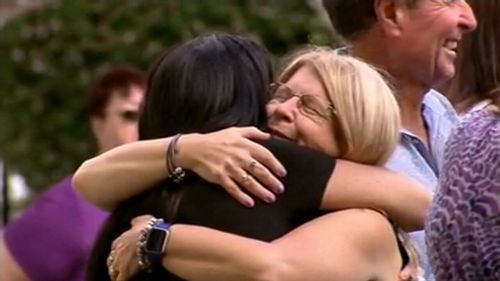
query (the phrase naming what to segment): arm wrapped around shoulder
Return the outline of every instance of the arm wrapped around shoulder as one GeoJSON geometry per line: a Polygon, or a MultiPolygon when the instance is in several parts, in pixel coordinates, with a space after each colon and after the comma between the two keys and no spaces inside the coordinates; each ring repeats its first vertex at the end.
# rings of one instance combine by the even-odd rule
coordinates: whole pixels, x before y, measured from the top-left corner
{"type": "Polygon", "coordinates": [[[350,208],[375,208],[384,210],[389,216],[393,220],[406,231],[414,231],[423,229],[424,225],[424,221],[432,200],[432,193],[426,189],[423,185],[408,177],[384,168],[364,165],[342,160],[338,160],[334,172],[329,181],[323,197],[321,207],[325,210],[332,210],[350,208]]]}

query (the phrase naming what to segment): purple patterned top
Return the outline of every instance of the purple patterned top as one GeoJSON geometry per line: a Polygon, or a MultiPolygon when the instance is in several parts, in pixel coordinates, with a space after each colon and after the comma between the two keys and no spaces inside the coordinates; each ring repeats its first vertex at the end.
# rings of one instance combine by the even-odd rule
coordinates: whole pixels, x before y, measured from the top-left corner
{"type": "Polygon", "coordinates": [[[426,223],[426,227],[428,252],[435,275],[437,281],[451,280],[456,281],[464,280],[471,281],[479,281],[500,280],[500,117],[493,115],[488,109],[473,113],[464,120],[450,137],[446,150],[439,189],[436,194],[426,223]]]}

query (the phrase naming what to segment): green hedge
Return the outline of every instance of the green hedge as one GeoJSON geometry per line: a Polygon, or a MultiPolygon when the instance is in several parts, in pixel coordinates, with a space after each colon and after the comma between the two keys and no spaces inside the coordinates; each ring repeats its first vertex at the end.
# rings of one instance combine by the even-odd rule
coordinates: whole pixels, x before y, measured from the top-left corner
{"type": "Polygon", "coordinates": [[[94,152],[94,144],[88,125],[88,119],[84,111],[84,91],[96,72],[115,64],[131,64],[147,70],[153,59],[169,45],[205,32],[219,30],[251,35],[260,40],[276,55],[281,55],[293,48],[307,43],[328,44],[334,39],[326,24],[304,0],[167,0],[105,1],[73,0],[69,1],[58,1],[9,22],[0,32],[0,155],[7,163],[27,177],[30,186],[39,191],[73,170],[94,152]]]}

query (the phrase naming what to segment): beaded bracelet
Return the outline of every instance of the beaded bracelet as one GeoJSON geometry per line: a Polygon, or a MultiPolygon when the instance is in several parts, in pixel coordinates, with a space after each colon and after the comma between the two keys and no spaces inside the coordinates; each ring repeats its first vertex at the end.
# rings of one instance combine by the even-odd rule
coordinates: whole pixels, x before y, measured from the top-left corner
{"type": "Polygon", "coordinates": [[[150,270],[151,268],[151,264],[147,258],[145,251],[146,244],[149,233],[151,230],[153,226],[159,220],[155,218],[151,218],[145,228],[141,230],[138,241],[137,240],[136,247],[136,255],[138,263],[139,266],[141,270],[150,270]]]}
{"type": "Polygon", "coordinates": [[[176,183],[180,183],[183,179],[185,176],[185,172],[181,167],[177,167],[174,162],[174,157],[177,152],[178,154],[177,143],[178,141],[182,135],[180,134],[176,134],[172,139],[170,143],[167,148],[166,155],[166,163],[167,169],[170,175],[169,178],[174,179],[172,180],[176,183]]]}

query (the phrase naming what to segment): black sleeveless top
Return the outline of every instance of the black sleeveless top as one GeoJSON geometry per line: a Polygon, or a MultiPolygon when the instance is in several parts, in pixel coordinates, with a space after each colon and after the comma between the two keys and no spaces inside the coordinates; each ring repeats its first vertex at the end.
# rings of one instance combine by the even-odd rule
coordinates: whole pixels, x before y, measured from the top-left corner
{"type": "Polygon", "coordinates": [[[335,166],[336,159],[300,146],[290,142],[278,139],[272,139],[261,143],[272,152],[275,156],[287,169],[287,176],[281,180],[285,187],[285,192],[277,197],[276,202],[271,204],[266,203],[259,199],[255,199],[256,205],[252,208],[245,207],[232,198],[220,187],[211,184],[197,177],[184,185],[183,195],[178,209],[176,222],[200,225],[210,227],[227,232],[265,241],[271,241],[282,236],[298,226],[322,214],[319,210],[324,191],[335,166]]]}
{"type": "MultiPolygon", "coordinates": [[[[301,225],[325,213],[319,210],[324,191],[335,167],[336,159],[282,139],[272,138],[272,139],[259,142],[264,146],[283,164],[287,171],[287,176],[281,179],[285,187],[285,192],[277,196],[276,202],[271,204],[266,203],[259,199],[254,198],[256,203],[253,208],[248,208],[242,205],[228,195],[221,187],[207,182],[196,176],[186,178],[183,183],[181,200],[178,207],[175,222],[204,226],[234,234],[269,242],[282,236],[301,225]]],[[[161,276],[167,275],[163,280],[184,280],[166,270],[161,276]]]]}
{"type": "MultiPolygon", "coordinates": [[[[230,233],[269,242],[282,236],[301,225],[327,212],[319,210],[327,183],[333,172],[336,162],[334,158],[285,140],[274,138],[260,143],[271,151],[274,155],[285,167],[287,171],[287,176],[281,180],[285,187],[285,192],[277,197],[276,202],[271,204],[266,203],[259,199],[254,198],[256,203],[253,208],[245,207],[229,196],[221,187],[207,182],[197,176],[188,178],[183,185],[183,194],[177,212],[175,223],[183,223],[204,226],[230,233]]],[[[408,262],[407,255],[398,239],[404,262],[408,262]]],[[[168,272],[169,278],[166,280],[183,280],[168,272]]]]}

